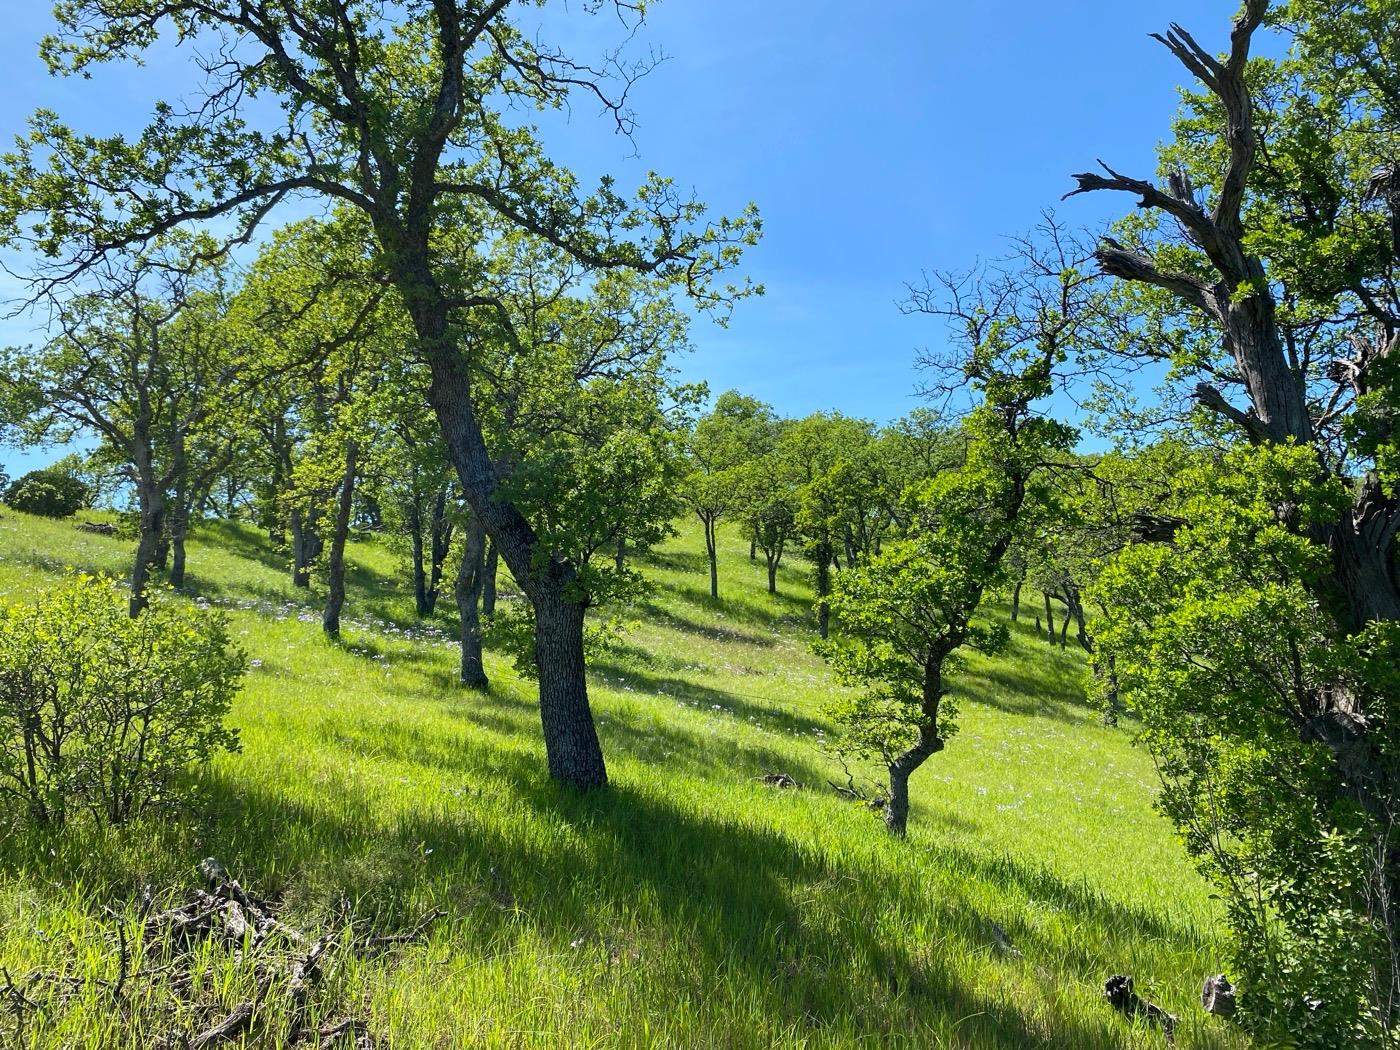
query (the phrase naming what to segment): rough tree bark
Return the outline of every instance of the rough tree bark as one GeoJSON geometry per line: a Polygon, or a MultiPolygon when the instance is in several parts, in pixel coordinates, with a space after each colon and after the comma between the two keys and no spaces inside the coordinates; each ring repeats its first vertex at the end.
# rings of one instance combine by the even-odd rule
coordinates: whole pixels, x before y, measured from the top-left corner
{"type": "Polygon", "coordinates": [[[323,630],[329,638],[339,638],[340,618],[345,599],[345,550],[350,527],[357,471],[358,443],[353,437],[346,441],[344,463],[327,565],[328,573],[328,593],[323,615],[323,630]]]}
{"type": "MultiPolygon", "coordinates": [[[[607,785],[607,771],[588,700],[584,651],[584,596],[578,593],[574,568],[551,553],[539,558],[539,541],[532,527],[513,503],[500,497],[500,482],[473,407],[469,371],[449,322],[449,305],[433,275],[423,242],[420,252],[408,247],[394,255],[395,278],[428,361],[431,378],[427,398],[436,415],[467,502],[534,608],[536,629],[536,663],[539,676],[540,714],[550,777],[582,791],[607,785]]],[[[401,233],[393,228],[380,234],[393,243],[401,233]]]]}
{"type": "Polygon", "coordinates": [[[481,608],[482,616],[487,618],[494,617],[497,601],[497,579],[499,567],[499,558],[498,551],[494,543],[490,542],[488,536],[487,552],[485,560],[485,567],[482,591],[481,608]]]}
{"type": "Polygon", "coordinates": [[[888,764],[889,795],[884,814],[887,827],[892,834],[902,837],[906,834],[909,809],[909,777],[933,755],[944,749],[945,742],[938,733],[938,720],[941,701],[945,691],[942,682],[942,666],[949,652],[938,651],[931,654],[925,664],[921,703],[923,718],[916,743],[888,764]]]}
{"type": "Polygon", "coordinates": [[[479,610],[484,587],[486,538],[484,528],[473,514],[465,528],[465,546],[454,589],[460,620],[460,680],[462,685],[484,691],[490,685],[484,669],[479,610]]]}

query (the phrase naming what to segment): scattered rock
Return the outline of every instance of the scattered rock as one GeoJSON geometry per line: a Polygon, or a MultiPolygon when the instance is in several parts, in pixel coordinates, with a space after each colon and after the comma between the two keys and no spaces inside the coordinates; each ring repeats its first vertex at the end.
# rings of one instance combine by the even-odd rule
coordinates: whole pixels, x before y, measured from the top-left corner
{"type": "Polygon", "coordinates": [[[88,533],[111,537],[117,535],[117,527],[109,523],[104,523],[81,521],[74,526],[77,530],[88,533]]]}

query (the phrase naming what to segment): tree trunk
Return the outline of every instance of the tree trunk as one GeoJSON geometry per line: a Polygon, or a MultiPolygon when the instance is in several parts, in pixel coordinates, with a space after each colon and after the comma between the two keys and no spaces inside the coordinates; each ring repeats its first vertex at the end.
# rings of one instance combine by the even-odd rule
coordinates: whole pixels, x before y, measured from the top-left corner
{"type": "Polygon", "coordinates": [[[494,616],[497,600],[497,583],[499,556],[495,543],[488,542],[482,591],[481,608],[483,616],[488,618],[494,616]]]}
{"type": "Polygon", "coordinates": [[[1351,632],[1359,630],[1369,621],[1400,621],[1400,578],[1397,574],[1396,533],[1400,520],[1394,500],[1386,496],[1374,474],[1367,476],[1346,518],[1320,539],[1331,549],[1334,575],[1344,599],[1339,618],[1351,632]]]}
{"type": "Polygon", "coordinates": [[[703,516],[704,530],[709,567],[710,589],[710,595],[712,599],[719,599],[718,585],[717,562],[716,520],[713,516],[703,516]]]}
{"type": "Polygon", "coordinates": [[[1123,711],[1119,687],[1119,681],[1116,670],[1116,659],[1111,653],[1106,658],[1101,660],[1097,655],[1093,658],[1092,669],[1095,679],[1105,679],[1103,690],[1104,702],[1102,721],[1105,726],[1117,726],[1123,711]]]}
{"type": "Polygon", "coordinates": [[[757,541],[755,536],[751,535],[750,539],[749,558],[751,561],[756,560],[757,554],[757,541]]]}
{"type": "Polygon", "coordinates": [[[489,684],[484,668],[480,625],[479,606],[484,586],[486,536],[479,520],[473,515],[465,528],[465,548],[455,583],[455,594],[460,622],[460,681],[464,686],[485,691],[489,684]]]}
{"type": "Polygon", "coordinates": [[[411,568],[414,591],[416,614],[421,617],[428,615],[426,558],[422,516],[418,506],[418,497],[415,493],[408,520],[411,536],[411,568]]]}
{"type": "Polygon", "coordinates": [[[178,590],[184,587],[186,564],[186,550],[185,545],[190,514],[189,508],[184,505],[182,496],[177,493],[175,506],[170,516],[170,536],[172,548],[172,557],[169,582],[172,587],[178,590]]]}
{"type": "Polygon", "coordinates": [[[422,615],[430,615],[436,610],[436,603],[441,589],[442,571],[448,552],[452,535],[452,525],[447,513],[448,491],[444,488],[439,491],[435,500],[431,519],[431,563],[428,584],[426,590],[426,612],[422,615]]]}
{"type": "Polygon", "coordinates": [[[1047,621],[1046,636],[1047,641],[1054,646],[1056,639],[1056,631],[1051,598],[1049,593],[1043,593],[1044,607],[1047,621]]]}
{"type": "Polygon", "coordinates": [[[323,616],[323,630],[329,638],[338,638],[340,631],[340,617],[345,598],[345,550],[351,521],[357,465],[358,443],[352,438],[346,441],[344,465],[328,561],[328,594],[323,616]]]}
{"type": "Polygon", "coordinates": [[[816,582],[818,625],[819,637],[825,641],[829,636],[830,607],[828,599],[831,590],[830,553],[824,548],[819,554],[816,563],[816,582]]]}
{"type": "Polygon", "coordinates": [[[583,641],[584,607],[578,603],[565,601],[555,594],[536,599],[536,661],[539,674],[541,717],[545,726],[549,773],[554,780],[584,790],[607,785],[607,773],[587,694],[583,641]]]}
{"type": "Polygon", "coordinates": [[[136,618],[148,605],[147,589],[151,567],[156,563],[156,551],[161,537],[163,514],[163,494],[154,479],[146,478],[138,481],[137,489],[138,505],[138,543],[133,568],[128,610],[131,618],[136,618]]]}
{"type": "Polygon", "coordinates": [[[777,581],[778,560],[770,553],[765,551],[765,556],[767,572],[768,590],[768,594],[777,594],[776,579],[777,581]]]}
{"type": "Polygon", "coordinates": [[[888,767],[890,796],[886,804],[884,815],[887,827],[893,835],[905,837],[910,806],[908,784],[910,776],[930,757],[943,749],[945,741],[938,734],[938,719],[943,690],[941,682],[942,657],[938,656],[925,664],[922,703],[922,720],[918,739],[914,745],[895,759],[888,767]]]}
{"type": "Polygon", "coordinates": [[[319,513],[314,507],[304,510],[300,507],[293,507],[290,516],[290,528],[292,536],[293,556],[293,586],[307,589],[310,585],[311,567],[321,550],[322,544],[318,530],[319,513]]]}
{"type": "Polygon", "coordinates": [[[1011,620],[1016,623],[1019,619],[1021,595],[1025,577],[1024,574],[1016,580],[1013,590],[1012,601],[1011,620]]]}
{"type": "Polygon", "coordinates": [[[1088,628],[1082,601],[1082,595],[1077,585],[1070,585],[1066,590],[1067,596],[1070,600],[1070,613],[1074,616],[1078,643],[1084,651],[1090,653],[1094,653],[1094,644],[1088,628]]]}
{"type": "Polygon", "coordinates": [[[542,549],[535,532],[516,505],[502,496],[494,464],[475,413],[469,377],[456,334],[449,325],[448,308],[425,256],[416,252],[395,257],[398,283],[432,373],[427,397],[435,412],[454,467],[468,503],[534,608],[541,722],[550,776],[558,782],[583,790],[606,786],[608,775],[588,700],[584,651],[584,606],[576,592],[576,568],[542,549]]]}

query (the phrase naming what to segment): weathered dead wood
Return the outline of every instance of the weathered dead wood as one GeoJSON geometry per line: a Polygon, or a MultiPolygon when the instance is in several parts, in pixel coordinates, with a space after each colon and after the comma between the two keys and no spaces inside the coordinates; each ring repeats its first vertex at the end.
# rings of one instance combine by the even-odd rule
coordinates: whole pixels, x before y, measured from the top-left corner
{"type": "Polygon", "coordinates": [[[1207,1013],[1222,1017],[1231,1017],[1235,1010],[1235,989],[1223,973],[1207,977],[1203,985],[1201,996],[1202,1007],[1207,1013]]]}
{"type": "Polygon", "coordinates": [[[1135,1020],[1142,1019],[1161,1027],[1169,1045],[1173,1045],[1177,1018],[1159,1006],[1139,996],[1134,990],[1132,977],[1128,975],[1113,975],[1105,982],[1103,994],[1109,1005],[1129,1018],[1135,1020]]]}
{"type": "Polygon", "coordinates": [[[754,779],[765,785],[782,789],[800,787],[799,783],[788,774],[779,772],[769,772],[754,779]]]}
{"type": "Polygon", "coordinates": [[[255,1007],[254,1002],[242,1002],[222,1021],[194,1037],[188,1044],[190,1050],[201,1050],[235,1038],[248,1029],[253,1019],[255,1007]]]}
{"type": "Polygon", "coordinates": [[[375,952],[416,942],[424,936],[432,925],[447,914],[444,909],[433,909],[411,929],[400,933],[372,936],[362,943],[361,950],[365,952],[375,952]]]}

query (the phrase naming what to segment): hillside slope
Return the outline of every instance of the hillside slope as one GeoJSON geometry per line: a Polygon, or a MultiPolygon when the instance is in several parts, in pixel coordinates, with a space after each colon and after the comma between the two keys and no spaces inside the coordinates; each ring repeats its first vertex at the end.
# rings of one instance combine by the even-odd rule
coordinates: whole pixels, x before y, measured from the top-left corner
{"type": "MultiPolygon", "coordinates": [[[[150,821],[126,833],[12,834],[0,840],[0,964],[14,974],[78,957],[94,973],[110,973],[113,953],[101,947],[102,907],[133,900],[142,885],[187,886],[198,858],[216,854],[245,885],[284,898],[286,911],[309,926],[354,917],[401,927],[432,907],[447,911],[425,942],[388,959],[341,967],[332,977],[340,1001],[363,1001],[392,1047],[546,1046],[1100,1048],[1163,1046],[1161,1033],[1128,1024],[1100,1003],[1099,987],[1109,973],[1133,973],[1140,990],[1181,1015],[1180,1047],[1245,1046],[1193,1003],[1203,975],[1220,969],[1215,904],[1152,809],[1153,769],[1124,731],[1103,729],[1078,692],[1079,657],[1047,647],[1022,624],[1006,657],[971,661],[961,733],[915,777],[910,840],[892,842],[869,810],[841,800],[826,782],[840,770],[822,751],[824,701],[836,687],[811,651],[810,593],[800,562],[783,569],[779,598],[764,594],[764,573],[735,534],[723,534],[720,604],[708,600],[699,533],[688,526],[643,564],[657,588],[622,650],[597,661],[591,687],[614,786],[585,798],[562,793],[547,781],[530,687],[493,656],[489,697],[457,689],[450,619],[419,625],[396,556],[377,544],[355,543],[345,642],[323,640],[313,596],[295,592],[263,538],[249,528],[215,523],[200,530],[189,551],[190,593],[230,609],[235,634],[256,662],[234,712],[244,747],[210,771],[211,804],[184,821],[150,821]],[[787,771],[805,787],[781,792],[754,779],[768,771],[787,771]],[[996,952],[992,923],[998,924],[1025,957],[996,952]]],[[[68,566],[122,573],[130,545],[8,512],[0,520],[0,599],[23,599],[68,566]]],[[[177,1023],[148,1002],[117,1012],[94,992],[34,1019],[30,1046],[145,1047],[177,1023]]],[[[227,1008],[245,991],[211,958],[201,994],[227,1008]]]]}

